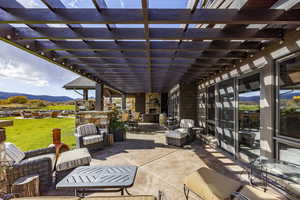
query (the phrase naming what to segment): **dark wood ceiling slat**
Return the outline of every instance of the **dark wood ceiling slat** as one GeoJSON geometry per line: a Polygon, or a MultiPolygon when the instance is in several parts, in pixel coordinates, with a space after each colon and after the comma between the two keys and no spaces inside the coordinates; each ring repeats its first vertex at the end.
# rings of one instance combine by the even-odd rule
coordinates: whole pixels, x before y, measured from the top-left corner
{"type": "MultiPolygon", "coordinates": [[[[300,10],[294,9],[288,11],[277,9],[263,9],[258,8],[254,9],[198,9],[191,14],[190,9],[147,9],[149,14],[149,24],[299,24],[299,20],[300,10]],[[263,13],[263,15],[259,15],[256,13],[263,13]]],[[[59,8],[55,9],[55,14],[48,9],[12,8],[6,8],[5,10],[0,10],[1,22],[5,23],[42,24],[49,24],[53,23],[64,24],[144,24],[144,18],[142,9],[102,9],[100,14],[97,9],[82,8],[84,9],[59,8]]]]}

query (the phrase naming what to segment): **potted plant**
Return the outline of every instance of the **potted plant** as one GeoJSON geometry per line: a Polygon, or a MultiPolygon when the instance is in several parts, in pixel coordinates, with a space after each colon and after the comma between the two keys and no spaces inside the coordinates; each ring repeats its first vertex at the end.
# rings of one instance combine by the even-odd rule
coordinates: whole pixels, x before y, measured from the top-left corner
{"type": "Polygon", "coordinates": [[[110,126],[110,133],[113,134],[114,138],[114,141],[118,142],[120,141],[124,141],[126,138],[126,130],[125,123],[121,121],[120,120],[120,114],[118,109],[116,108],[113,109],[113,111],[110,126]]]}

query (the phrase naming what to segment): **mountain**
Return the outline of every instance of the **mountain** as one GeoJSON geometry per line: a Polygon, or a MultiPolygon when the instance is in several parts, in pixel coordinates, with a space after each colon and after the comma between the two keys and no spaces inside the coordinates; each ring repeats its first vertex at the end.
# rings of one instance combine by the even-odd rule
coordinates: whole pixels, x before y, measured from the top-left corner
{"type": "Polygon", "coordinates": [[[0,91],[0,99],[6,99],[13,96],[25,96],[29,99],[35,99],[47,101],[52,102],[62,102],[74,100],[72,98],[65,96],[56,96],[40,95],[34,95],[21,93],[17,93],[3,92],[0,91]]]}
{"type": "Polygon", "coordinates": [[[282,93],[281,96],[282,99],[291,99],[295,96],[300,96],[300,92],[284,92],[286,93],[282,93]]]}

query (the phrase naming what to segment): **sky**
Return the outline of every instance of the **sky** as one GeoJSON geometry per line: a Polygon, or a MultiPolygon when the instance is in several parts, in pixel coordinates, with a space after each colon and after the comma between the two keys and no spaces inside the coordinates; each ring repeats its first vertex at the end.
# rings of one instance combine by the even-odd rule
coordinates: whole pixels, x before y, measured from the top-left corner
{"type": "MultiPolygon", "coordinates": [[[[68,96],[74,98],[79,98],[80,96],[73,91],[68,91],[62,88],[63,85],[79,76],[54,64],[48,62],[4,42],[0,41],[0,91],[24,93],[39,95],[68,96]]],[[[172,0],[172,3],[164,0],[149,0],[149,8],[186,8],[188,0],[172,0]]],[[[105,0],[109,8],[141,8],[141,0],[105,0]]],[[[67,8],[94,8],[92,0],[60,0],[67,8]]],[[[27,8],[45,8],[45,5],[39,0],[16,0],[18,3],[27,8]]],[[[121,27],[135,28],[135,25],[118,25],[121,27]]],[[[174,27],[179,27],[179,25],[163,25],[167,28],[174,27]]],[[[153,27],[161,28],[161,25],[149,25],[153,27]]],[[[14,25],[19,26],[27,26],[25,25],[14,25]]]]}

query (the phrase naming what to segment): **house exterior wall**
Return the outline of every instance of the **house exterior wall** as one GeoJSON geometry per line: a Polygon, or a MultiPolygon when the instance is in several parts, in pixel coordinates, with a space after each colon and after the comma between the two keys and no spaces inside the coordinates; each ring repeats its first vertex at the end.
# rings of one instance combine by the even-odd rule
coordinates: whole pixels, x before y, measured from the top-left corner
{"type": "MultiPolygon", "coordinates": [[[[202,119],[200,119],[200,115],[197,116],[197,105],[199,108],[199,97],[201,93],[203,96],[203,91],[207,91],[208,86],[220,83],[225,80],[248,74],[252,72],[260,70],[261,81],[260,82],[261,93],[260,102],[260,127],[261,137],[260,141],[261,151],[261,155],[266,157],[273,158],[275,157],[275,148],[274,135],[276,124],[275,125],[276,112],[275,101],[276,97],[275,92],[275,66],[276,60],[292,53],[300,50],[300,31],[295,31],[286,34],[283,40],[261,49],[258,53],[249,57],[239,64],[234,67],[236,68],[226,71],[219,75],[200,83],[195,87],[189,85],[184,85],[180,84],[180,94],[179,117],[194,118],[202,122],[205,115],[201,114],[202,119]],[[195,88],[195,93],[193,90],[195,88]]],[[[169,98],[174,95],[176,90],[173,87],[173,92],[169,91],[169,98]]]]}
{"type": "Polygon", "coordinates": [[[263,49],[259,52],[238,65],[232,70],[226,72],[207,81],[203,83],[198,85],[198,90],[202,90],[213,84],[216,84],[233,77],[238,77],[245,74],[261,69],[261,83],[260,112],[260,125],[261,137],[260,141],[261,151],[261,155],[266,157],[273,158],[275,157],[274,139],[276,110],[275,105],[275,65],[276,59],[286,56],[296,51],[300,50],[300,31],[297,31],[286,34],[282,41],[279,42],[263,49]]]}

